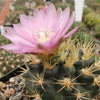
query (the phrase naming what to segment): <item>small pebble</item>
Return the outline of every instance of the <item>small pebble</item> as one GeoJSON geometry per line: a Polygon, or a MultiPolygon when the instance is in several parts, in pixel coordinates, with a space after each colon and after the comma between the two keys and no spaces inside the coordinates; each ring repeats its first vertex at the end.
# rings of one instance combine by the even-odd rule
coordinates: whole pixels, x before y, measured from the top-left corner
{"type": "Polygon", "coordinates": [[[13,87],[13,86],[10,82],[9,87],[13,87]]]}
{"type": "Polygon", "coordinates": [[[14,83],[15,82],[14,78],[10,78],[9,81],[9,82],[14,83]]]}

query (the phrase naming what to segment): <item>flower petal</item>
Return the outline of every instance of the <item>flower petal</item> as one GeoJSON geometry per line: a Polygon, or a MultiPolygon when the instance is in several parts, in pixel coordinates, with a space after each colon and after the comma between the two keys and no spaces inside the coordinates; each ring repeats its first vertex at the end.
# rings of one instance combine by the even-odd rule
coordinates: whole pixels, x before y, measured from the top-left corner
{"type": "Polygon", "coordinates": [[[34,47],[34,44],[33,44],[29,41],[15,34],[9,34],[6,33],[2,35],[4,36],[10,40],[15,44],[20,45],[18,46],[23,46],[34,47]]]}
{"type": "Polygon", "coordinates": [[[31,34],[30,30],[27,29],[20,24],[15,24],[13,25],[17,35],[19,35],[26,39],[32,39],[32,32],[31,34]]]}
{"type": "Polygon", "coordinates": [[[14,26],[20,25],[19,26],[23,27],[31,33],[35,31],[33,30],[37,28],[33,26],[35,25],[33,24],[36,24],[36,20],[32,17],[29,17],[25,15],[20,15],[20,18],[21,24],[16,24],[18,25],[15,24],[14,26]]]}
{"type": "Polygon", "coordinates": [[[66,39],[68,37],[75,33],[78,29],[78,27],[76,27],[66,35],[65,36],[66,39]]]}
{"type": "Polygon", "coordinates": [[[46,20],[47,20],[46,23],[46,27],[44,27],[48,29],[46,30],[51,30],[55,27],[57,20],[57,15],[56,10],[54,4],[50,4],[50,5],[47,10],[46,17],[45,21],[46,20]]]}
{"type": "Polygon", "coordinates": [[[75,19],[75,13],[73,12],[72,16],[69,21],[65,28],[62,32],[61,36],[63,36],[65,33],[66,35],[66,33],[72,25],[74,23],[75,19]]]}
{"type": "Polygon", "coordinates": [[[37,17],[38,13],[39,13],[39,9],[36,8],[35,10],[34,8],[33,17],[37,17]]]}
{"type": "Polygon", "coordinates": [[[21,49],[21,48],[14,44],[8,44],[0,47],[1,48],[8,50],[17,50],[21,49]]]}
{"type": "Polygon", "coordinates": [[[57,39],[59,35],[60,37],[60,34],[62,34],[62,32],[67,24],[69,19],[70,14],[70,10],[69,7],[67,7],[62,14],[61,14],[57,24],[55,28],[55,35],[51,38],[54,39],[57,37],[57,39]]]}
{"type": "Polygon", "coordinates": [[[62,13],[62,9],[60,8],[57,9],[57,13],[58,19],[62,13]]]}
{"type": "Polygon", "coordinates": [[[44,11],[45,14],[47,14],[47,12],[48,6],[44,7],[43,11],[44,11]]]}

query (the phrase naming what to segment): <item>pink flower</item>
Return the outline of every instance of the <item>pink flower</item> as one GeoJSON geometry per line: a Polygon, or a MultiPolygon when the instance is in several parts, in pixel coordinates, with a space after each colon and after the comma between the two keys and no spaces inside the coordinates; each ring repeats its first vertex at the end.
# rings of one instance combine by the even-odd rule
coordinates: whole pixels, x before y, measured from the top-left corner
{"type": "Polygon", "coordinates": [[[20,19],[21,23],[19,24],[13,24],[14,28],[10,28],[6,27],[6,31],[8,32],[2,35],[12,41],[12,44],[8,44],[0,47],[7,50],[11,50],[14,53],[28,53],[37,54],[50,55],[55,53],[57,48],[61,43],[63,41],[68,37],[75,33],[78,28],[79,27],[74,28],[71,32],[66,33],[72,25],[74,22],[75,17],[74,14],[74,12],[70,18],[70,11],[69,7],[62,11],[61,8],[58,8],[57,12],[53,4],[49,4],[51,5],[45,7],[45,8],[41,10],[35,9],[33,15],[33,16],[20,15],[20,19]]]}

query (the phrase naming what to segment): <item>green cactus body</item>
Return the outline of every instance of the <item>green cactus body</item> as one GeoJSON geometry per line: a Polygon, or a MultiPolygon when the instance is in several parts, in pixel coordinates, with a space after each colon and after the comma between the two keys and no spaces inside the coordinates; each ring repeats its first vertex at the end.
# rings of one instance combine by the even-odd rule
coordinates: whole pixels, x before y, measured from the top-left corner
{"type": "MultiPolygon", "coordinates": [[[[28,92],[29,96],[33,97],[32,98],[32,100],[88,100],[86,99],[90,100],[100,93],[100,89],[99,91],[100,83],[100,61],[96,63],[96,60],[91,56],[93,56],[92,51],[94,47],[93,45],[89,45],[92,43],[90,42],[89,41],[88,46],[83,44],[83,46],[82,46],[77,45],[69,48],[69,46],[67,46],[69,50],[65,50],[65,52],[68,51],[70,51],[69,52],[63,60],[60,60],[58,55],[58,59],[57,56],[54,58],[53,59],[55,62],[51,63],[51,60],[47,60],[47,62],[43,60],[36,64],[27,65],[27,69],[23,70],[23,76],[25,79],[25,87],[28,92]],[[82,47],[84,46],[87,47],[89,46],[92,52],[86,51],[90,53],[87,55],[85,51],[85,50],[87,50],[82,47]],[[74,50],[76,47],[77,50],[74,50]],[[58,62],[57,64],[56,62],[57,60],[58,62]],[[71,55],[72,50],[73,52],[71,55]],[[75,51],[75,55],[74,52],[74,51],[75,51]],[[90,54],[90,59],[89,57],[90,54]],[[72,48],[74,47],[74,49],[72,48]],[[79,54],[76,54],[77,53],[79,54]],[[75,56],[77,57],[74,57],[75,56]]],[[[88,50],[89,50],[89,48],[87,49],[88,50]]]]}
{"type": "MultiPolygon", "coordinates": [[[[27,72],[23,74],[24,78],[26,78],[26,82],[25,86],[28,91],[29,95],[35,95],[34,92],[36,90],[38,91],[40,95],[43,100],[76,100],[77,97],[78,96],[73,94],[77,94],[77,91],[80,91],[80,93],[87,92],[86,95],[82,96],[89,99],[95,97],[99,92],[99,87],[97,85],[93,86],[94,78],[93,76],[87,76],[82,73],[82,69],[84,69],[86,65],[87,64],[91,66],[94,61],[95,60],[90,61],[91,59],[87,61],[82,60],[77,62],[76,62],[72,68],[67,68],[64,63],[58,63],[54,68],[50,70],[45,68],[41,63],[34,65],[29,66],[29,68],[27,72]],[[94,92],[96,89],[96,93],[94,92]]],[[[83,99],[81,100],[85,100],[87,99],[83,99]]]]}

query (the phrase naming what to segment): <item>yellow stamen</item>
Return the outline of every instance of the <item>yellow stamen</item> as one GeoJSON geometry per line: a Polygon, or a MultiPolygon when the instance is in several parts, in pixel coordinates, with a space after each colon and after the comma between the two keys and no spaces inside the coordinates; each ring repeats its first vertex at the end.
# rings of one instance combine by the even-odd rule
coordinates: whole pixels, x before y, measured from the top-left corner
{"type": "Polygon", "coordinates": [[[45,42],[50,40],[52,35],[55,33],[51,31],[44,32],[40,31],[42,32],[39,32],[39,42],[44,43],[45,43],[45,42]]]}

